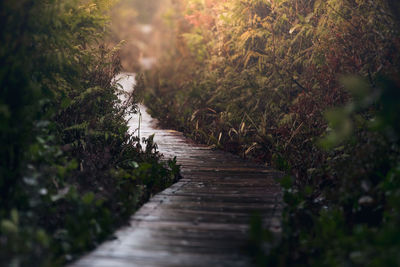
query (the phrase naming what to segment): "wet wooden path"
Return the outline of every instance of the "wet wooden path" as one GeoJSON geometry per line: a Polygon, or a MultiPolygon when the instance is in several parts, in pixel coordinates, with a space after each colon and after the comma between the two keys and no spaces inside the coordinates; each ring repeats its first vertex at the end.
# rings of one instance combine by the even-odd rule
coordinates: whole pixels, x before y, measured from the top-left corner
{"type": "MultiPolygon", "coordinates": [[[[174,185],[153,197],[133,215],[128,226],[117,231],[115,240],[106,242],[97,249],[72,265],[73,267],[163,266],[251,266],[251,261],[245,250],[249,235],[249,221],[256,212],[262,215],[264,225],[278,234],[280,230],[281,196],[280,189],[274,181],[279,173],[256,164],[245,161],[234,155],[195,144],[176,131],[158,129],[156,121],[149,116],[142,107],[141,137],[153,134],[161,152],[167,157],[176,156],[181,168],[183,178],[174,185]]],[[[138,124],[134,119],[130,126],[136,128],[138,124]]]]}

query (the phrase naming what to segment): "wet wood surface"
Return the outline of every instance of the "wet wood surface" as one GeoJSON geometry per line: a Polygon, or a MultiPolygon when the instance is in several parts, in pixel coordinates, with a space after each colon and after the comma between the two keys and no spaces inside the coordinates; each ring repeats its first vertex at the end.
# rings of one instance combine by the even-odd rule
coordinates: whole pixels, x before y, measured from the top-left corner
{"type": "MultiPolygon", "coordinates": [[[[278,234],[281,229],[280,219],[281,211],[281,191],[275,180],[280,174],[273,170],[244,160],[234,155],[196,144],[184,137],[181,133],[171,130],[164,130],[157,127],[157,121],[151,118],[142,106],[142,118],[140,126],[140,136],[154,135],[160,151],[167,158],[176,156],[181,168],[183,178],[171,187],[154,196],[133,215],[129,225],[116,232],[116,239],[104,243],[95,250],[71,265],[75,267],[136,266],[252,266],[251,260],[246,252],[249,236],[250,219],[256,214],[262,215],[264,226],[278,234]]],[[[138,121],[134,119],[130,123],[132,130],[138,128],[138,121]]]]}

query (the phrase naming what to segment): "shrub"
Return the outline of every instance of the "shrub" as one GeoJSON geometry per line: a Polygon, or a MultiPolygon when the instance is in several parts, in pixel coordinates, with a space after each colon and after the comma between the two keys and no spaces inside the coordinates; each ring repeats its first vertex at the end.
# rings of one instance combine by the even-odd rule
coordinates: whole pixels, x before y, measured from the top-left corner
{"type": "Polygon", "coordinates": [[[384,257],[379,251],[398,251],[398,243],[384,234],[390,233],[396,236],[391,227],[398,222],[389,213],[397,214],[398,207],[386,198],[389,193],[381,187],[390,180],[388,187],[397,192],[395,180],[399,159],[397,125],[399,80],[399,56],[398,5],[391,1],[349,1],[345,0],[315,1],[284,0],[280,1],[188,1],[174,9],[173,23],[164,32],[175,35],[170,48],[160,60],[158,67],[147,75],[147,102],[153,114],[184,132],[196,140],[266,163],[285,171],[294,179],[285,190],[286,209],[282,242],[271,255],[270,261],[282,265],[340,265],[347,264],[396,265],[397,257],[384,257]],[[190,23],[192,27],[183,27],[185,23],[190,23]]]}
{"type": "Polygon", "coordinates": [[[163,164],[150,138],[147,150],[142,148],[137,137],[129,135],[125,117],[135,111],[133,103],[122,103],[117,96],[120,87],[114,79],[120,70],[118,47],[109,49],[102,43],[109,23],[106,14],[110,1],[46,1],[23,0],[19,1],[1,1],[0,6],[0,18],[3,29],[0,33],[0,147],[0,260],[0,266],[56,266],[61,265],[103,240],[152,194],[175,182],[179,169],[173,160],[163,164]]]}

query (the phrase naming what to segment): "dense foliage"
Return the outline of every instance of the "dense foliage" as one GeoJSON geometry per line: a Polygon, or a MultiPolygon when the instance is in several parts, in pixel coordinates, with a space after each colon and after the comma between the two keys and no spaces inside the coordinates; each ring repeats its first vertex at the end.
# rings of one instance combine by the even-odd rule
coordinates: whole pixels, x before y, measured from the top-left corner
{"type": "Polygon", "coordinates": [[[152,194],[171,184],[177,178],[178,168],[173,161],[162,163],[151,137],[147,141],[143,149],[137,137],[128,134],[126,116],[135,112],[131,102],[122,103],[118,98],[119,86],[114,78],[120,70],[118,48],[108,49],[102,44],[108,25],[106,13],[112,1],[48,0],[21,0],[17,1],[0,1],[0,124],[0,266],[58,266],[95,245],[106,237],[152,194]]]}
{"type": "MultiPolygon", "coordinates": [[[[284,227],[280,244],[266,257],[262,249],[254,254],[259,264],[272,263],[276,265],[332,266],[345,265],[400,266],[400,235],[399,226],[400,192],[399,130],[400,68],[400,7],[397,1],[389,0],[370,1],[366,0],[246,0],[216,1],[215,0],[173,1],[164,18],[163,30],[166,51],[159,59],[157,68],[146,76],[146,84],[148,88],[147,103],[155,116],[183,131],[194,139],[269,164],[289,174],[281,180],[285,195],[284,227]],[[169,44],[168,36],[174,36],[169,44]]],[[[269,240],[257,240],[261,243],[269,240]]]]}

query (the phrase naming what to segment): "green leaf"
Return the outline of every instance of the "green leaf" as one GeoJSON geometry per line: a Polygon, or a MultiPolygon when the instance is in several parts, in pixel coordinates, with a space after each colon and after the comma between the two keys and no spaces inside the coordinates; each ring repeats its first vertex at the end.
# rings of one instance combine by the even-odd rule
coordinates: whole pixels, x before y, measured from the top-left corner
{"type": "Polygon", "coordinates": [[[83,203],[87,205],[89,205],[94,201],[95,197],[94,193],[93,192],[89,192],[85,194],[82,198],[83,203]]]}
{"type": "Polygon", "coordinates": [[[280,183],[283,188],[286,189],[290,189],[293,185],[293,179],[290,175],[286,175],[280,179],[280,183]]]}
{"type": "Polygon", "coordinates": [[[14,208],[11,212],[11,219],[14,224],[17,225],[19,224],[19,218],[18,211],[15,209],[14,208]]]}
{"type": "Polygon", "coordinates": [[[362,78],[358,76],[345,76],[340,79],[340,80],[343,85],[352,95],[355,99],[356,101],[365,98],[369,93],[369,87],[370,87],[367,81],[366,81],[362,78]]]}
{"type": "Polygon", "coordinates": [[[18,229],[17,225],[13,222],[9,220],[5,220],[1,221],[1,228],[2,232],[10,234],[13,233],[13,234],[18,233],[18,229]]]}
{"type": "Polygon", "coordinates": [[[127,165],[131,167],[136,169],[137,167],[138,169],[139,165],[136,161],[129,161],[127,165]]]}

